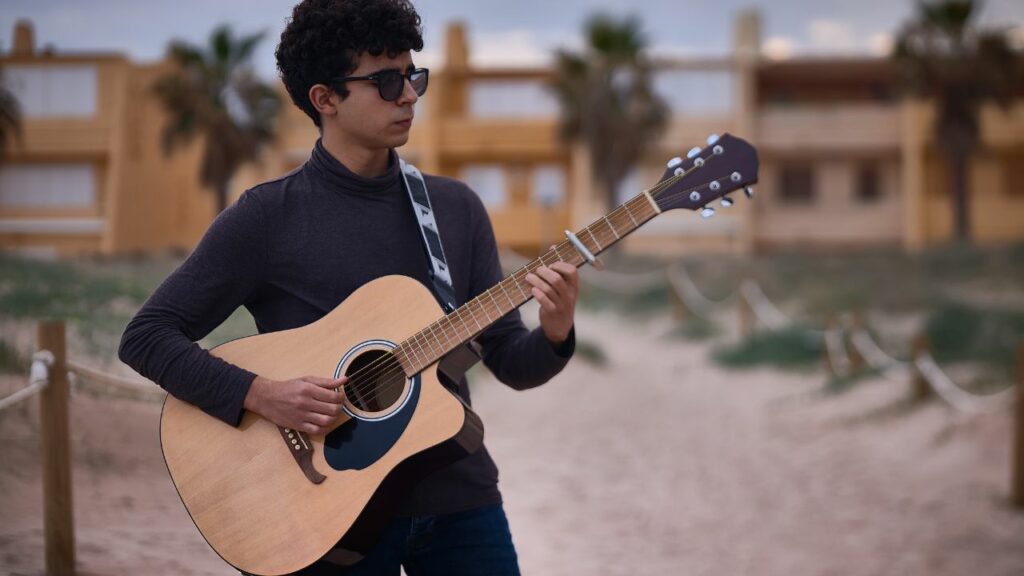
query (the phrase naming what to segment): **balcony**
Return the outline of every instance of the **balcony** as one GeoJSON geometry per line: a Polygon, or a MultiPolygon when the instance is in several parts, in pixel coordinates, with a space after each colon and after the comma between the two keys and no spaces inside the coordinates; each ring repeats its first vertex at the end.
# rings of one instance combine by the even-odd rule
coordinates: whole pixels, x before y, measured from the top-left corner
{"type": "Polygon", "coordinates": [[[894,149],[900,145],[901,120],[899,107],[895,105],[850,103],[831,105],[803,105],[796,107],[773,105],[764,108],[759,119],[758,143],[761,148],[782,151],[804,151],[824,148],[833,151],[857,151],[861,150],[894,149]]]}

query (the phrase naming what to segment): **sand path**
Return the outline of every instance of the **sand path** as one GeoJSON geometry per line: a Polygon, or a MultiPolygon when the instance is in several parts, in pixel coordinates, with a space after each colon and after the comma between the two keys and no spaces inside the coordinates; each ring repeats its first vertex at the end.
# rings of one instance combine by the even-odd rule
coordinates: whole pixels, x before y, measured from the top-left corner
{"type": "MultiPolygon", "coordinates": [[[[882,381],[867,383],[842,396],[820,396],[823,373],[795,374],[766,370],[735,372],[721,369],[708,360],[708,344],[664,339],[670,325],[662,321],[631,323],[611,315],[579,314],[579,333],[601,345],[612,361],[602,369],[577,360],[549,385],[523,393],[506,388],[480,373],[474,382],[474,404],[487,425],[487,444],[502,470],[502,487],[524,574],[551,575],[823,575],[1018,576],[1024,573],[1024,514],[1006,508],[1011,414],[963,417],[935,403],[901,409],[906,386],[882,381]]],[[[75,511],[80,575],[233,574],[205,544],[179,502],[159,454],[157,431],[159,404],[95,398],[79,393],[73,400],[75,511]]],[[[21,409],[0,415],[0,575],[43,574],[41,501],[36,420],[21,409]]]]}

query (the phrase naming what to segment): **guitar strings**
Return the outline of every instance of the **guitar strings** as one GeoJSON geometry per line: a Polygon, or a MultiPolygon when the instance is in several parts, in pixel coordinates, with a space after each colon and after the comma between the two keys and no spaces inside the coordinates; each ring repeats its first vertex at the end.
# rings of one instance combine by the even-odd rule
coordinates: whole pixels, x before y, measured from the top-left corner
{"type": "MultiPolygon", "coordinates": [[[[405,387],[406,376],[400,362],[394,354],[390,353],[349,375],[348,385],[357,396],[376,391],[376,396],[392,391],[395,386],[405,387]],[[400,382],[380,387],[376,386],[377,381],[388,372],[397,368],[401,372],[403,377],[400,382]]],[[[691,174],[701,167],[694,165],[691,169],[681,174],[665,179],[647,191],[662,200],[688,194],[710,184],[702,184],[694,188],[662,196],[665,191],[679,180],[691,174]]],[[[553,254],[557,256],[556,260],[562,260],[560,250],[564,247],[568,247],[568,243],[563,241],[556,248],[533,260],[511,274],[506,279],[514,277],[524,271],[528,271],[535,262],[547,264],[543,259],[553,254]]],[[[445,315],[413,336],[421,336],[428,329],[432,331],[432,327],[450,317],[445,315]]],[[[629,211],[627,204],[622,204],[607,216],[613,217],[623,210],[629,211]]],[[[475,300],[490,292],[496,286],[493,286],[473,299],[475,300]]],[[[533,297],[528,295],[524,303],[533,297]]],[[[411,338],[402,344],[411,343],[411,338]]],[[[447,340],[448,335],[441,329],[447,340]]],[[[457,331],[454,338],[459,338],[457,331]]],[[[459,345],[467,340],[460,340],[459,345]]],[[[430,351],[434,354],[433,345],[430,351]]],[[[456,314],[462,315],[457,309],[456,314]]],[[[492,301],[496,301],[491,294],[492,301]]],[[[476,334],[472,333],[469,338],[476,334]]]]}
{"type": "MultiPolygon", "coordinates": [[[[377,381],[390,370],[399,369],[402,376],[400,382],[380,387],[376,390],[375,399],[379,398],[383,393],[389,393],[395,385],[406,385],[406,375],[401,368],[401,364],[392,353],[387,355],[365,367],[358,370],[349,376],[352,392],[359,397],[375,390],[377,381]]],[[[669,194],[663,196],[667,189],[679,180],[700,168],[694,165],[691,169],[658,182],[648,193],[660,200],[667,200],[689,194],[706,186],[711,186],[709,181],[691,189],[669,194]]],[[[548,263],[543,259],[552,254],[557,255],[557,260],[563,260],[559,251],[568,244],[564,242],[540,257],[528,262],[506,279],[514,277],[525,270],[528,274],[531,265],[538,261],[542,264],[548,263]]],[[[419,337],[427,330],[433,331],[432,327],[451,317],[442,317],[402,343],[413,343],[413,337],[419,337]]],[[[458,330],[453,336],[459,340],[458,346],[487,327],[472,333],[465,339],[459,337],[458,330]]],[[[613,217],[622,210],[630,211],[627,205],[623,204],[607,215],[613,217]]],[[[489,294],[496,286],[492,286],[480,294],[474,300],[485,294],[489,294]]],[[[455,313],[457,317],[461,317],[463,309],[468,307],[463,305],[455,313]]],[[[442,328],[441,332],[446,339],[450,339],[442,328]]],[[[529,300],[532,296],[528,296],[519,305],[529,300]]],[[[713,181],[724,181],[727,177],[723,177],[713,181]]],[[[429,352],[435,354],[432,344],[429,352]]],[[[497,303],[492,293],[489,297],[497,303]]],[[[476,317],[470,314],[476,324],[476,317]]],[[[711,160],[713,156],[708,158],[706,162],[711,160]]],[[[593,233],[589,231],[589,226],[588,231],[593,238],[593,233]]]]}
{"type": "MultiPolygon", "coordinates": [[[[360,396],[373,391],[376,397],[393,390],[395,386],[404,387],[407,378],[397,357],[389,351],[380,358],[361,368],[349,376],[349,382],[346,387],[351,386],[353,394],[360,396]],[[379,379],[396,368],[403,376],[399,383],[389,384],[379,388],[375,385],[379,379]]],[[[710,182],[702,184],[690,189],[663,195],[666,190],[680,180],[701,168],[695,164],[691,169],[663,180],[647,191],[653,197],[664,200],[687,195],[706,186],[710,186],[710,182]]],[[[568,242],[563,241],[553,249],[516,270],[506,278],[502,282],[524,271],[528,273],[536,261],[545,266],[545,258],[553,254],[557,257],[552,263],[563,260],[559,251],[564,247],[568,247],[568,242]]],[[[412,338],[421,336],[427,330],[433,331],[432,327],[451,317],[443,316],[436,321],[418,332],[398,346],[403,347],[406,343],[412,343],[412,338]]],[[[626,202],[618,207],[605,217],[614,217],[622,211],[630,212],[626,202]]],[[[486,329],[486,326],[478,331],[470,334],[466,340],[459,339],[458,332],[454,334],[460,345],[476,334],[486,329]]],[[[478,295],[470,303],[490,293],[499,283],[478,295]]],[[[454,311],[455,315],[460,316],[465,305],[454,311]]],[[[710,155],[704,162],[710,161],[715,155],[710,155]]],[[[724,177],[714,181],[724,181],[729,177],[724,177]]],[[[531,294],[523,303],[533,298],[531,294]]],[[[447,335],[442,328],[442,334],[448,339],[447,335]]],[[[435,353],[431,345],[430,352],[435,353]]],[[[492,301],[497,302],[491,294],[492,301]]]]}
{"type": "MultiPolygon", "coordinates": [[[[389,354],[350,374],[348,386],[352,386],[355,395],[363,395],[373,390],[377,381],[390,370],[402,367],[393,354],[389,354]]],[[[553,249],[529,262],[515,271],[502,281],[515,277],[525,270],[528,274],[535,263],[545,265],[549,263],[544,259],[554,256],[551,262],[564,261],[559,251],[571,247],[567,241],[563,241],[553,249]]],[[[656,194],[686,174],[674,176],[660,183],[649,191],[656,194]]],[[[411,338],[422,335],[427,330],[433,330],[433,326],[451,317],[444,316],[439,319],[410,338],[404,344],[412,342],[411,338]]],[[[612,218],[621,211],[629,209],[623,204],[607,216],[612,218]]],[[[476,300],[490,293],[497,286],[496,284],[473,299],[476,300]]],[[[390,391],[395,384],[386,387],[382,387],[377,391],[378,395],[390,391]]],[[[433,346],[428,344],[431,353],[435,353],[433,346]]],[[[447,334],[442,328],[441,332],[447,340],[447,334]]],[[[527,296],[523,303],[530,300],[533,296],[527,296]]],[[[491,295],[492,300],[496,304],[497,300],[491,295]]],[[[406,385],[403,378],[401,386],[406,385]]],[[[457,331],[454,338],[459,338],[457,331]]],[[[460,340],[459,345],[466,340],[460,340]]],[[[486,326],[479,331],[486,330],[486,326]]],[[[460,311],[455,313],[461,315],[460,311]]]]}

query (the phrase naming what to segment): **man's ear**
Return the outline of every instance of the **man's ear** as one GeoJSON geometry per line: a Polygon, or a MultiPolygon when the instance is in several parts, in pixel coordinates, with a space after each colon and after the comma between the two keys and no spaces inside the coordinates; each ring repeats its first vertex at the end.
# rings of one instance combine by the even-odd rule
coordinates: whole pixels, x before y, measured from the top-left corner
{"type": "Polygon", "coordinates": [[[337,115],[337,105],[341,98],[337,93],[323,84],[314,84],[309,91],[308,96],[312,105],[319,113],[321,117],[337,115]]]}

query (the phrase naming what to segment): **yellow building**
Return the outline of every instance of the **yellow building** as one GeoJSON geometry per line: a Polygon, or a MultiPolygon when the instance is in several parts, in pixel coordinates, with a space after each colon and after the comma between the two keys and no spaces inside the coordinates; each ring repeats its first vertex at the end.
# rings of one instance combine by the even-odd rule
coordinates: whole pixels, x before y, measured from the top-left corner
{"type": "MultiPolygon", "coordinates": [[[[673,111],[670,126],[655,148],[621,187],[623,200],[658,181],[666,160],[704,142],[709,133],[731,132],[756,144],[762,161],[757,196],[706,220],[687,212],[664,213],[624,242],[630,251],[672,254],[697,250],[751,251],[781,247],[852,247],[886,245],[915,249],[950,239],[952,228],[951,198],[941,160],[931,139],[931,106],[899,97],[897,72],[886,59],[800,59],[773,61],[762,58],[759,17],[748,11],[736,18],[732,53],[726,57],[657,61],[654,83],[673,111]]],[[[191,248],[214,215],[213,196],[197,184],[199,144],[167,159],[159,147],[159,132],[164,116],[150,90],[153,80],[170,69],[169,64],[139,66],[116,54],[70,55],[34,50],[30,26],[18,25],[13,52],[0,56],[4,76],[25,107],[24,139],[0,165],[0,247],[64,254],[82,252],[118,253],[164,247],[191,248]]],[[[446,33],[443,67],[432,72],[430,93],[421,102],[410,142],[400,153],[423,170],[464,179],[484,198],[501,245],[531,252],[558,239],[565,228],[581,228],[607,210],[593,191],[587,155],[580,146],[566,146],[557,137],[557,104],[546,86],[554,71],[546,68],[513,69],[473,67],[463,27],[453,24],[446,33]]],[[[1024,188],[1017,184],[1024,162],[1024,104],[1007,112],[987,107],[982,116],[983,149],[971,165],[971,226],[975,240],[982,243],[1024,240],[1024,188]]],[[[258,164],[244,168],[233,181],[233,194],[303,163],[318,133],[300,110],[285,105],[278,139],[258,164]]]]}
{"type": "Polygon", "coordinates": [[[154,80],[171,69],[168,64],[136,65],[117,53],[69,54],[35,50],[31,25],[23,22],[16,25],[12,53],[0,55],[0,66],[7,86],[19,100],[23,119],[21,141],[10,147],[0,167],[0,246],[44,254],[70,254],[84,252],[117,253],[166,247],[189,248],[194,245],[213,217],[214,201],[197,183],[198,147],[166,159],[161,150],[159,134],[162,114],[150,88],[154,80]]]}

